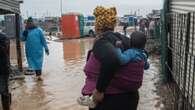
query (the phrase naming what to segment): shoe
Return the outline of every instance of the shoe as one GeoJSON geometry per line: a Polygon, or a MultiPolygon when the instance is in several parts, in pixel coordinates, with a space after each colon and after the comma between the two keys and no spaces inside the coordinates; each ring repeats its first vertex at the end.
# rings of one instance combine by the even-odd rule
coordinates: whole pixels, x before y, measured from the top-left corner
{"type": "Polygon", "coordinates": [[[42,81],[44,80],[40,77],[42,76],[37,76],[37,81],[42,81]]]}
{"type": "Polygon", "coordinates": [[[83,106],[88,106],[90,108],[95,108],[96,107],[96,103],[94,102],[92,97],[90,96],[82,96],[77,99],[78,104],[82,105],[83,106]]]}

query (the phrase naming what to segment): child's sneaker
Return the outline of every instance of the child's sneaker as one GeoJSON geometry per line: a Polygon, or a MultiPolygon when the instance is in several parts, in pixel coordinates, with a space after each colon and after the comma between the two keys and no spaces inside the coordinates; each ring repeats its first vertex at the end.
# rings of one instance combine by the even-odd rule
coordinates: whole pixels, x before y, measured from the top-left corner
{"type": "Polygon", "coordinates": [[[89,108],[95,108],[96,106],[95,102],[94,102],[92,97],[90,96],[82,96],[77,99],[78,104],[79,104],[83,106],[89,106],[89,108]]]}

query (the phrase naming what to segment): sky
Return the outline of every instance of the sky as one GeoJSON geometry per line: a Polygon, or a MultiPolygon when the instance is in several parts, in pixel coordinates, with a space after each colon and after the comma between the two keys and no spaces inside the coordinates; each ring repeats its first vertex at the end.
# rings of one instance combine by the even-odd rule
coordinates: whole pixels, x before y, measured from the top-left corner
{"type": "Polygon", "coordinates": [[[114,6],[116,7],[118,12],[118,16],[122,16],[125,14],[131,14],[137,12],[138,15],[144,15],[147,13],[151,12],[152,9],[160,9],[162,8],[163,0],[62,0],[62,5],[59,4],[61,4],[61,0],[24,0],[24,2],[21,6],[22,16],[26,18],[26,17],[30,16],[37,17],[56,16],[60,16],[61,14],[61,10],[60,6],[62,6],[62,13],[64,13],[75,12],[84,14],[85,16],[90,15],[92,15],[93,11],[93,9],[97,6],[102,6],[109,7],[114,6]]]}

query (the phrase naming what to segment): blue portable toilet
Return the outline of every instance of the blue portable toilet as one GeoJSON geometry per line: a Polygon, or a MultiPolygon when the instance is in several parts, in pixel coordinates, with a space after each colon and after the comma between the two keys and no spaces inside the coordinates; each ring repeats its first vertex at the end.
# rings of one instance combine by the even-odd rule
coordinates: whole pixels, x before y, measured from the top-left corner
{"type": "Polygon", "coordinates": [[[134,24],[134,17],[133,16],[129,16],[128,18],[128,22],[129,26],[133,26],[134,24]]]}
{"type": "Polygon", "coordinates": [[[87,20],[92,21],[96,20],[95,19],[95,16],[87,16],[87,20]]]}
{"type": "Polygon", "coordinates": [[[137,25],[137,17],[133,16],[129,16],[128,18],[128,22],[129,26],[133,26],[137,25]]]}

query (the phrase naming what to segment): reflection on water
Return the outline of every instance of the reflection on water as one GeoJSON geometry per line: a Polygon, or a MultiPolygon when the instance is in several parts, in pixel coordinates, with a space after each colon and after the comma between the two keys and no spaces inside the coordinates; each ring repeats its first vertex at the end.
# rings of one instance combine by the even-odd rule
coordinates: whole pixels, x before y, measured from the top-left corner
{"type": "Polygon", "coordinates": [[[63,41],[63,46],[64,58],[65,60],[72,59],[80,59],[81,57],[81,45],[80,40],[78,41],[73,40],[71,41],[63,41]]]}
{"type": "Polygon", "coordinates": [[[64,60],[68,60],[83,59],[80,57],[85,57],[85,56],[87,53],[92,47],[93,39],[89,39],[91,40],[87,39],[87,40],[85,39],[79,40],[81,39],[76,39],[78,40],[66,40],[62,41],[63,43],[63,44],[64,60]]]}
{"type": "MultiPolygon", "coordinates": [[[[79,106],[76,102],[76,98],[81,95],[81,89],[84,82],[85,76],[83,72],[83,67],[86,61],[86,55],[88,50],[92,48],[93,39],[79,39],[75,40],[68,40],[57,42],[52,41],[49,45],[50,51],[50,56],[46,56],[45,59],[43,76],[44,82],[38,82],[31,76],[26,76],[25,81],[18,81],[13,84],[16,88],[12,90],[13,96],[13,110],[71,110],[87,110],[87,108],[79,106]]],[[[141,92],[140,110],[156,110],[154,106],[150,103],[154,103],[156,96],[152,91],[155,89],[154,85],[154,81],[150,80],[158,73],[158,69],[154,69],[157,68],[153,63],[151,68],[153,68],[151,72],[149,71],[145,78],[144,82],[146,87],[142,88],[141,92]],[[153,94],[148,97],[148,96],[149,93],[153,94]]]]}

